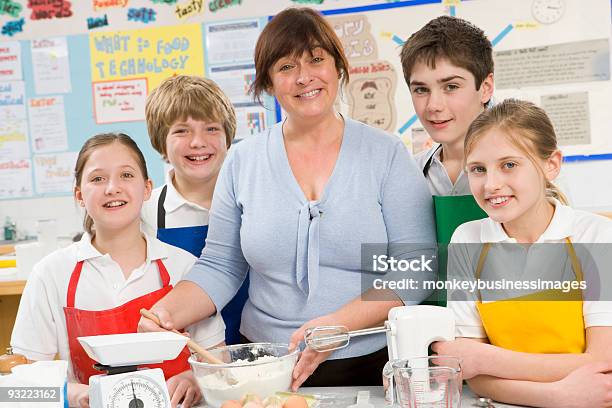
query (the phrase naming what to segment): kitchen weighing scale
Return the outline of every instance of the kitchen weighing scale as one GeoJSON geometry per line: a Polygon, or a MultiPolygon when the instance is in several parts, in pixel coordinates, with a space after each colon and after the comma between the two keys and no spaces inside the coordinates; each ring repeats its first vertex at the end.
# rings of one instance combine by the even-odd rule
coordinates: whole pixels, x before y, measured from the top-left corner
{"type": "Polygon", "coordinates": [[[165,408],[170,406],[170,399],[163,372],[160,368],[138,369],[138,365],[158,363],[176,358],[187,343],[188,338],[184,336],[170,332],[151,332],[149,333],[135,333],[82,337],[77,338],[89,356],[98,363],[93,367],[107,373],[93,376],[89,378],[89,402],[91,408],[165,408]]]}

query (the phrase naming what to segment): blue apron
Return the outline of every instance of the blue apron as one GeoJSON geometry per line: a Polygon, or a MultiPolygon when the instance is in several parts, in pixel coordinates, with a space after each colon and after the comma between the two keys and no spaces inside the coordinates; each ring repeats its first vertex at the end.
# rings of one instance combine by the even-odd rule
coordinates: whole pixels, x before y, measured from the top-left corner
{"type": "MultiPolygon", "coordinates": [[[[205,245],[208,230],[208,225],[201,226],[170,228],[165,228],[165,222],[166,214],[164,206],[167,190],[167,185],[162,188],[158,201],[157,214],[157,238],[166,243],[187,251],[199,258],[205,245]]],[[[240,335],[239,330],[242,310],[248,297],[249,276],[247,276],[241,287],[235,296],[225,307],[221,312],[223,318],[226,326],[225,335],[225,340],[227,344],[236,344],[240,343],[240,335]]]]}

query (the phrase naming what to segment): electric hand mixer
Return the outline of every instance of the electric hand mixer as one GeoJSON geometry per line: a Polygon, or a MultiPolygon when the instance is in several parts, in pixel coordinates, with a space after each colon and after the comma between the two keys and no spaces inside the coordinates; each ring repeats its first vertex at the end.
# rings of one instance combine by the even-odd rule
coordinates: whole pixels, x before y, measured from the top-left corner
{"type": "MultiPolygon", "coordinates": [[[[350,332],[344,326],[325,326],[308,329],[304,335],[306,346],[318,351],[330,351],[346,347],[352,337],[385,332],[387,337],[387,344],[389,356],[389,361],[385,367],[383,374],[387,377],[393,374],[392,363],[396,361],[428,356],[429,345],[436,341],[449,341],[455,339],[455,320],[452,310],[438,306],[417,305],[395,307],[389,311],[388,318],[384,326],[350,332]]],[[[386,396],[388,400],[393,401],[393,383],[392,380],[386,396]]],[[[427,359],[422,359],[423,364],[427,364],[427,359]]]]}

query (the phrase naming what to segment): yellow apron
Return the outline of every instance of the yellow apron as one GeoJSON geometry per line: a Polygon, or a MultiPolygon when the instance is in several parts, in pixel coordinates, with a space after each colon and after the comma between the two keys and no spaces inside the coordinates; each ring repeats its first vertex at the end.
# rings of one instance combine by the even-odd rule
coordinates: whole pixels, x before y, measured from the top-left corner
{"type": "MultiPolygon", "coordinates": [[[[582,291],[578,289],[565,293],[560,290],[550,290],[506,300],[483,303],[479,291],[476,305],[490,344],[514,351],[533,353],[583,353],[585,349],[585,329],[583,317],[583,308],[582,291]]],[[[571,241],[566,237],[566,247],[571,260],[573,270],[576,277],[579,282],[583,281],[583,273],[571,241]]],[[[485,259],[490,248],[490,244],[485,243],[481,252],[476,271],[476,279],[480,278],[485,259]]]]}

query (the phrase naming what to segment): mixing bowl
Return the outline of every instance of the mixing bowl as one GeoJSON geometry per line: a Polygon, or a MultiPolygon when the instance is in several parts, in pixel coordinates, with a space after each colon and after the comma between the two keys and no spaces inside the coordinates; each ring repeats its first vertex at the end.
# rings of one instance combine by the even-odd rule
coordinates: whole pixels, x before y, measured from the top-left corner
{"type": "Polygon", "coordinates": [[[262,399],[279,391],[289,391],[292,379],[292,372],[297,360],[299,349],[289,352],[287,344],[261,343],[252,343],[220,347],[208,350],[226,364],[212,364],[199,361],[192,355],[189,362],[207,405],[214,408],[219,408],[225,400],[238,400],[247,393],[253,393],[259,395],[262,399]]]}

